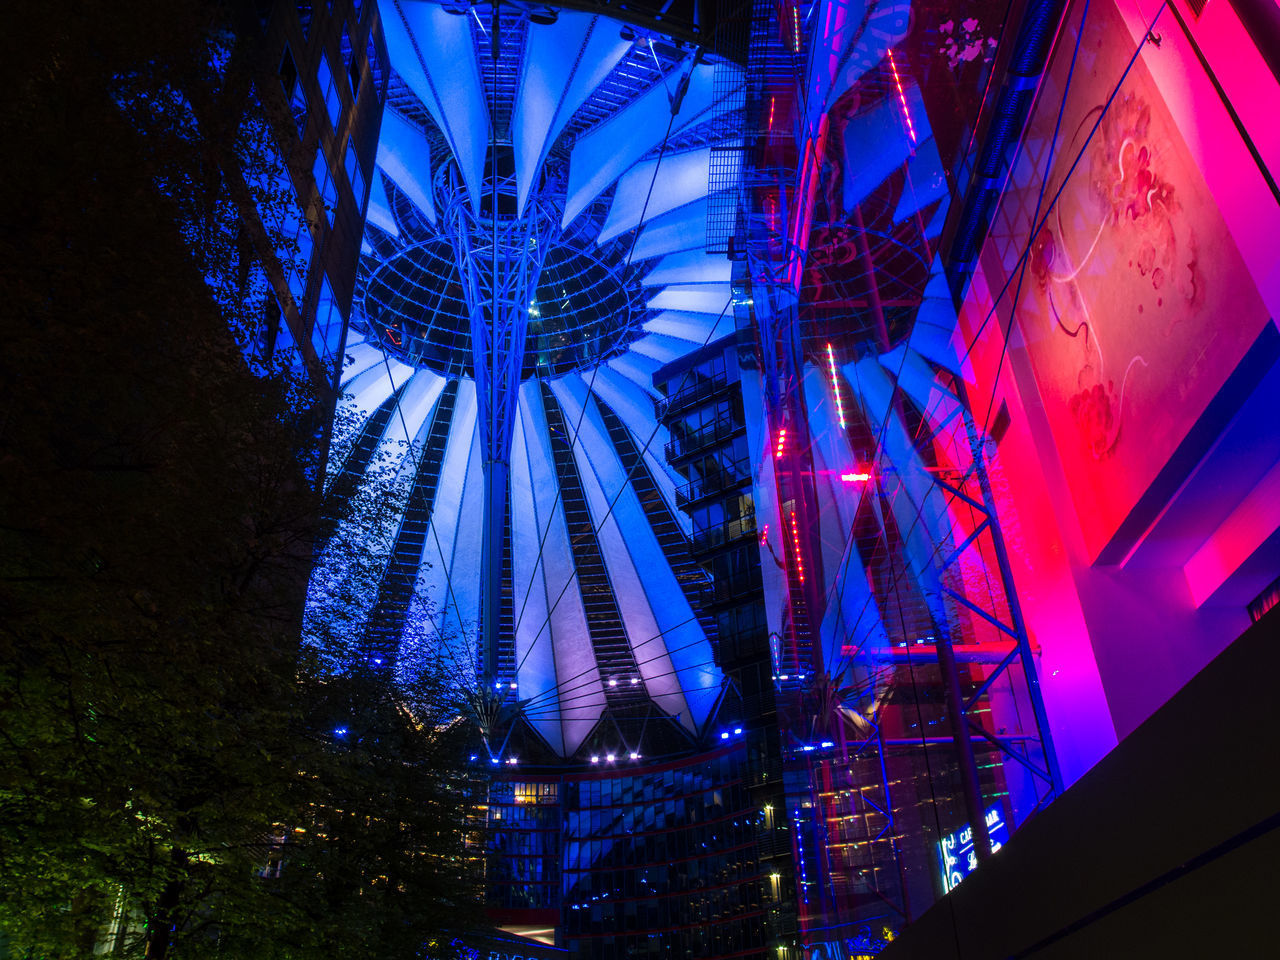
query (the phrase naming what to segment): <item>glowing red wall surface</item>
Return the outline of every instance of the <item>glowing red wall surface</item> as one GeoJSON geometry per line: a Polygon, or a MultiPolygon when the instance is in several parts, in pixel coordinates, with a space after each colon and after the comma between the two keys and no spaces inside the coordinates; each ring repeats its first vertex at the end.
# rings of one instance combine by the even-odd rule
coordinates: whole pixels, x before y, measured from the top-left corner
{"type": "MultiPolygon", "coordinates": [[[[1061,191],[1047,221],[1034,237],[1016,313],[1091,559],[1099,557],[1270,318],[1203,179],[1141,57],[1116,88],[1133,54],[1133,45],[1115,6],[1097,2],[1083,26],[1075,75],[1066,99],[1045,193],[1046,201],[1061,191]]],[[[1047,142],[1059,117],[1052,104],[1041,104],[1027,136],[1047,142]]],[[[1048,82],[1062,89],[1070,66],[1069,33],[1062,39],[1048,82]]],[[[1011,202],[1035,203],[1029,191],[1011,202]]]]}
{"type": "Polygon", "coordinates": [[[1041,681],[1062,764],[1071,780],[1150,714],[1250,624],[1244,605],[1280,572],[1280,514],[1268,507],[1280,482],[1280,334],[1271,318],[1280,312],[1280,208],[1274,183],[1279,162],[1271,129],[1258,126],[1258,101],[1280,102],[1280,90],[1251,46],[1225,43],[1241,29],[1220,10],[1199,23],[1182,6],[1185,32],[1170,7],[1145,9],[1127,0],[1092,0],[1081,31],[1082,2],[1074,3],[1063,25],[1023,143],[962,310],[957,334],[978,422],[990,423],[1003,404],[1010,420],[992,467],[1000,514],[1030,635],[1042,652],[1041,681]],[[1025,275],[1019,270],[1043,182],[1043,199],[1025,275]],[[1065,83],[1077,37],[1081,41],[1069,92],[1065,83]]]}

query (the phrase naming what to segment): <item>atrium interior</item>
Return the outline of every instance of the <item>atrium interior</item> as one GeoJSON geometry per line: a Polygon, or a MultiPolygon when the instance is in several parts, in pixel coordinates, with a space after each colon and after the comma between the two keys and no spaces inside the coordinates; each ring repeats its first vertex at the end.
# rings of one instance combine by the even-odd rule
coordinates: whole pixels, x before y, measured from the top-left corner
{"type": "MultiPolygon", "coordinates": [[[[504,3],[333,0],[332,5],[277,5],[290,63],[340,62],[326,16],[359,24],[386,76],[340,197],[349,264],[326,256],[344,332],[325,496],[386,482],[400,500],[354,626],[359,655],[395,674],[423,661],[446,666],[477,722],[474,752],[458,759],[489,778],[486,894],[491,915],[527,956],[841,958],[891,952],[973,871],[989,872],[1120,756],[1210,664],[1273,625],[1280,592],[1280,247],[1278,18],[1273,0],[876,0],[504,3]]],[[[311,586],[315,604],[343,577],[343,552],[321,552],[311,586]]],[[[1188,857],[1233,838],[1192,828],[1188,857]]],[[[310,341],[320,362],[337,344],[332,323],[310,341]]],[[[342,98],[323,139],[338,159],[342,98]]],[[[1049,918],[1013,953],[1060,928],[1049,918]]],[[[315,277],[297,313],[314,317],[315,277]]],[[[1122,901],[1120,888],[1078,914],[1122,901]]]]}

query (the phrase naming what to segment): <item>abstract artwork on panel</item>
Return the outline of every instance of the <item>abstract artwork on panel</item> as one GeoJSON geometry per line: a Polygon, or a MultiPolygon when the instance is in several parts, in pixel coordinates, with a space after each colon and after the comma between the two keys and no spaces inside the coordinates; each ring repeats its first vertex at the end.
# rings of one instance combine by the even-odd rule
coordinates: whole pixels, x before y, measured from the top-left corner
{"type": "MultiPolygon", "coordinates": [[[[1044,195],[1046,204],[1061,190],[1033,241],[1017,315],[1090,557],[1098,557],[1268,321],[1267,314],[1239,252],[1142,56],[1116,90],[1133,50],[1131,37],[1114,5],[1096,2],[1090,8],[1044,195]]],[[[1047,84],[1029,128],[1028,148],[1046,144],[1052,135],[1079,22],[1077,14],[1059,42],[1047,84]]],[[[1041,185],[1036,178],[1016,197],[1024,216],[1022,236],[1041,185]]]]}

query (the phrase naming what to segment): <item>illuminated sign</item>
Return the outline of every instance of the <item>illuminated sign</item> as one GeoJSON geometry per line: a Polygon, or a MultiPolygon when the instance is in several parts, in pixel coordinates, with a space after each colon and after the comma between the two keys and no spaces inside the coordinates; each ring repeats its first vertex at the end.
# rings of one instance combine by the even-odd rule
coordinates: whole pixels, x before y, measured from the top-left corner
{"type": "MultiPolygon", "coordinates": [[[[944,837],[938,842],[938,848],[944,893],[953,889],[967,876],[976,869],[978,864],[972,828],[966,824],[962,829],[944,837]]],[[[999,804],[986,809],[985,820],[993,854],[1008,841],[1008,828],[999,804]]]]}

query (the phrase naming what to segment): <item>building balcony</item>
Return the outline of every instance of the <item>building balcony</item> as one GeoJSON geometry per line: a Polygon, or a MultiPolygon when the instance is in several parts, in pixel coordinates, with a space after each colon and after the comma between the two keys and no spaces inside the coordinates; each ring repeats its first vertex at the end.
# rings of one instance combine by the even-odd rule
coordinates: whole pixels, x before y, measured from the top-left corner
{"type": "Polygon", "coordinates": [[[719,373],[709,377],[702,377],[686,385],[675,393],[659,401],[657,406],[658,418],[664,422],[677,415],[682,411],[715,398],[729,389],[731,382],[725,373],[719,373]]]}
{"type": "Polygon", "coordinates": [[[676,506],[683,509],[698,502],[740,490],[751,483],[750,463],[744,461],[730,464],[714,475],[701,478],[696,478],[676,489],[676,506]]]}
{"type": "Polygon", "coordinates": [[[710,422],[698,430],[672,439],[665,447],[665,455],[669,463],[677,462],[724,443],[745,429],[745,425],[730,418],[724,418],[710,422]]]}

